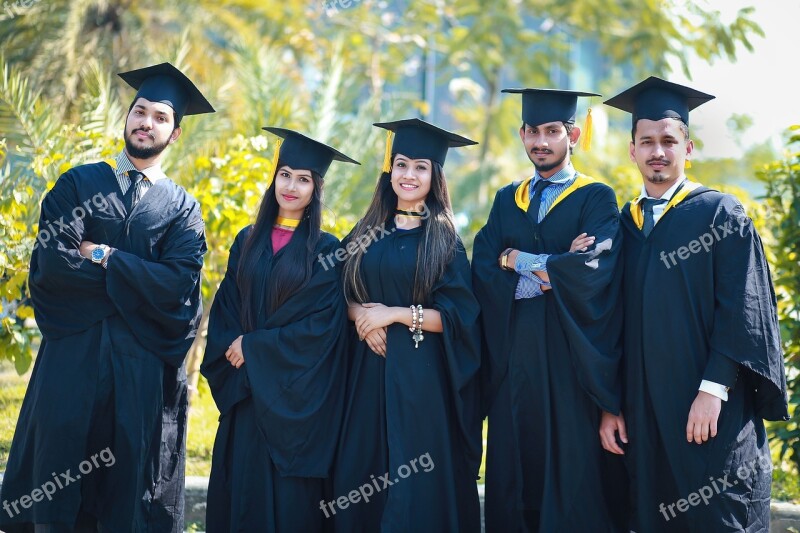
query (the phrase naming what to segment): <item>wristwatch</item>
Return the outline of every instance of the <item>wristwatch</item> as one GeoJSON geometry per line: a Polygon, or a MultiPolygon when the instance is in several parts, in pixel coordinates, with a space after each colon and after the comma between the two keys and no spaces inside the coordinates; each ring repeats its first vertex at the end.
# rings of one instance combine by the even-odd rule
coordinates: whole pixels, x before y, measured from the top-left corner
{"type": "Polygon", "coordinates": [[[516,269],[508,264],[508,255],[515,250],[512,248],[508,248],[501,254],[501,267],[503,270],[512,271],[516,269]]]}
{"type": "Polygon", "coordinates": [[[91,261],[94,263],[103,265],[104,260],[107,256],[109,251],[109,246],[101,244],[92,250],[91,257],[91,261]]]}

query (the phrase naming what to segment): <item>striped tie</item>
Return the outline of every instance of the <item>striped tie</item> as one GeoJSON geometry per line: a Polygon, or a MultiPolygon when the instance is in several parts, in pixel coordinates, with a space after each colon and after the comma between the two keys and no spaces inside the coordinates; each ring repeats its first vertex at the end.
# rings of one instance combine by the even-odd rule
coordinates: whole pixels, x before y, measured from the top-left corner
{"type": "Polygon", "coordinates": [[[543,194],[544,189],[552,184],[549,180],[541,179],[534,184],[534,192],[529,211],[535,218],[538,223],[539,219],[539,211],[541,206],[543,194]]]}
{"type": "Polygon", "coordinates": [[[145,175],[137,170],[132,170],[127,173],[131,183],[123,198],[123,203],[128,213],[130,213],[138,202],[141,197],[141,189],[140,184],[145,175]]]}

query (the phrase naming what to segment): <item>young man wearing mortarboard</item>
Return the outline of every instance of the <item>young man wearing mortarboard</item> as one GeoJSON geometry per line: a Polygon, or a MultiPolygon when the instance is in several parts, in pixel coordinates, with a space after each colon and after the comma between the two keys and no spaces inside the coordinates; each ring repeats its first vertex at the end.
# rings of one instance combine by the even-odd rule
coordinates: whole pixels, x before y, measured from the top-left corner
{"type": "Polygon", "coordinates": [[[738,199],[686,179],[684,164],[694,148],[688,131],[689,111],[715,97],[653,76],[605,102],[632,114],[631,160],[636,163],[644,179],[641,195],[624,206],[621,217],[624,234],[624,402],[621,416],[604,413],[600,436],[604,449],[625,456],[630,475],[634,516],[630,527],[638,532],[768,531],[771,463],[763,421],[787,418],[786,384],[774,292],[761,240],[738,199]],[[615,433],[626,434],[629,442],[621,448],[615,433]]]}
{"type": "Polygon", "coordinates": [[[187,402],[184,358],[193,340],[201,314],[200,272],[206,247],[199,203],[163,174],[160,164],[164,149],[178,139],[183,115],[214,112],[211,106],[188,78],[170,64],[164,63],[119,75],[138,91],[127,116],[124,132],[126,148],[112,161],[77,166],[63,174],[41,202],[40,241],[32,254],[29,283],[36,319],[43,338],[14,435],[0,499],[9,504],[0,515],[2,530],[47,532],[76,531],[183,531],[183,496],[187,402]]]}
{"type": "Polygon", "coordinates": [[[622,476],[619,463],[615,474],[605,460],[614,459],[595,444],[602,410],[617,413],[621,402],[619,380],[621,310],[618,304],[621,272],[617,262],[622,244],[615,193],[607,186],[574,170],[569,157],[582,131],[574,124],[578,98],[597,94],[545,89],[510,89],[503,92],[522,93],[522,124],[519,135],[535,169],[533,177],[498,190],[488,221],[474,239],[473,282],[482,311],[486,347],[482,361],[484,414],[488,415],[485,518],[486,532],[616,531],[617,509],[605,484],[622,476]]]}

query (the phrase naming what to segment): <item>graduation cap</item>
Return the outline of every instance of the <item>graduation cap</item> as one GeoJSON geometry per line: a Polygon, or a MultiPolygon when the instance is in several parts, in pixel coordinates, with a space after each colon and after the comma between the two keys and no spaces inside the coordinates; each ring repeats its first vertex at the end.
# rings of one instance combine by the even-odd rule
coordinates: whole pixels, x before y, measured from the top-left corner
{"type": "Polygon", "coordinates": [[[652,76],[604,102],[605,104],[627,112],[632,113],[632,122],[634,126],[638,120],[643,119],[656,121],[666,118],[678,118],[688,125],[690,111],[716,97],[690,88],[652,76]]]}
{"type": "Polygon", "coordinates": [[[518,89],[502,89],[502,93],[522,94],[522,119],[528,126],[536,126],[552,122],[575,123],[578,97],[602,96],[595,93],[565,90],[530,88],[518,89]]]}
{"type": "Polygon", "coordinates": [[[283,140],[276,145],[276,154],[273,161],[273,167],[277,166],[278,161],[294,169],[303,169],[315,172],[324,177],[333,160],[341,161],[360,165],[360,163],[329,146],[325,144],[305,136],[295,131],[283,128],[273,127],[263,127],[262,129],[274,134],[283,140]]]}
{"type": "Polygon", "coordinates": [[[443,165],[449,148],[479,144],[477,142],[445,130],[417,118],[413,118],[389,122],[373,123],[374,126],[388,130],[383,169],[384,172],[391,172],[391,155],[399,153],[412,159],[429,159],[443,165]]]}
{"type": "Polygon", "coordinates": [[[168,105],[176,112],[176,124],[179,124],[183,116],[216,112],[214,109],[190,79],[174,66],[167,62],[118,74],[128,85],[138,90],[134,102],[139,98],[144,98],[152,102],[159,102],[168,105]]]}

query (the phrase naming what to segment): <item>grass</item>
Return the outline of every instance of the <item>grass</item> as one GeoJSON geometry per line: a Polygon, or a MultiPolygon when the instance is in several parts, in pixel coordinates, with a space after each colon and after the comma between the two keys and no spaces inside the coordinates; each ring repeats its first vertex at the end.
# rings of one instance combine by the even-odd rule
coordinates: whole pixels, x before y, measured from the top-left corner
{"type": "Polygon", "coordinates": [[[7,463],[12,438],[27,385],[27,379],[17,375],[11,363],[5,361],[0,364],[0,470],[4,471],[7,463]]]}
{"type": "Polygon", "coordinates": [[[210,476],[211,458],[215,436],[217,431],[219,414],[205,379],[201,378],[198,387],[198,393],[194,396],[190,410],[188,431],[187,446],[186,476],[210,476]]]}

